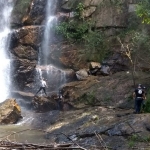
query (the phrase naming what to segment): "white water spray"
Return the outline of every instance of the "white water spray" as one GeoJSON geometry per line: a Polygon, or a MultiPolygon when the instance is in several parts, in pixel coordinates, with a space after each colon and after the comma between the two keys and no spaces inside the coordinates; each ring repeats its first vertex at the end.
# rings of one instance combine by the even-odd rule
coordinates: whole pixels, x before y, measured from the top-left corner
{"type": "Polygon", "coordinates": [[[9,38],[10,28],[10,17],[13,7],[13,0],[0,0],[0,10],[1,8],[0,15],[1,16],[0,23],[0,64],[0,97],[0,102],[4,101],[8,96],[9,94],[10,78],[9,80],[10,68],[10,63],[8,55],[9,38]]]}
{"type": "Polygon", "coordinates": [[[54,15],[56,5],[57,1],[58,0],[49,0],[47,1],[46,16],[46,24],[45,28],[44,35],[42,43],[42,47],[43,59],[42,64],[47,65],[49,64],[48,57],[49,59],[50,51],[50,46],[53,36],[52,38],[52,33],[51,35],[53,28],[52,30],[53,25],[57,22],[57,17],[55,16],[54,15]]]}
{"type": "Polygon", "coordinates": [[[39,59],[37,69],[38,77],[39,79],[44,77],[47,81],[48,87],[49,87],[49,91],[47,92],[51,93],[53,91],[58,91],[59,87],[66,82],[66,76],[64,71],[52,65],[52,63],[50,59],[51,57],[51,51],[54,43],[53,42],[53,28],[57,23],[57,17],[55,13],[55,11],[57,4],[57,0],[47,0],[46,14],[46,18],[44,34],[42,44],[39,55],[39,59]]]}

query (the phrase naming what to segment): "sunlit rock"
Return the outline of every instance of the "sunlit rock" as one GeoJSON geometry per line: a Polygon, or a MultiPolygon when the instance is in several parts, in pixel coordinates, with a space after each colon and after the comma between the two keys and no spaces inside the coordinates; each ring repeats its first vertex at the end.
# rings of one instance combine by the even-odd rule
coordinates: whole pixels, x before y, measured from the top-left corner
{"type": "Polygon", "coordinates": [[[76,75],[78,80],[83,80],[87,78],[88,77],[88,73],[86,69],[82,69],[78,71],[77,70],[76,75]]]}
{"type": "Polygon", "coordinates": [[[101,64],[98,62],[90,62],[90,64],[89,68],[92,69],[98,68],[99,70],[101,68],[101,64]]]}
{"type": "Polygon", "coordinates": [[[15,99],[7,99],[7,100],[0,104],[0,124],[13,124],[17,122],[21,117],[21,110],[19,105],[17,104],[15,99]]]}

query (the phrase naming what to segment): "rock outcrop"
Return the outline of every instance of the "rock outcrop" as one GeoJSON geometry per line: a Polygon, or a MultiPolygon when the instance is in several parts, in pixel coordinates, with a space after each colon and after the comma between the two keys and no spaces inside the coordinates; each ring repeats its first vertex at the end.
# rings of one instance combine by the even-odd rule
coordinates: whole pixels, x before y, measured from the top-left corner
{"type": "Polygon", "coordinates": [[[37,62],[38,57],[39,45],[41,41],[41,36],[43,29],[41,26],[28,26],[15,30],[12,34],[11,39],[11,43],[10,47],[12,63],[11,64],[13,69],[12,70],[12,79],[13,83],[15,83],[14,85],[21,90],[25,88],[27,84],[33,82],[34,75],[35,69],[37,62]],[[18,82],[19,79],[19,84],[18,82]]]}
{"type": "Polygon", "coordinates": [[[15,99],[7,99],[7,100],[0,104],[0,124],[12,124],[17,123],[17,120],[18,122],[20,118],[21,120],[21,111],[20,107],[17,103],[15,99]]]}
{"type": "Polygon", "coordinates": [[[37,96],[33,98],[32,101],[32,102],[34,109],[40,112],[44,112],[58,109],[58,104],[56,100],[54,98],[50,97],[46,97],[42,96],[43,97],[37,96]]]}
{"type": "MultiPolygon", "coordinates": [[[[11,45],[10,47],[13,70],[12,73],[12,80],[18,88],[22,90],[30,84],[30,88],[36,75],[36,69],[37,61],[39,53],[38,53],[42,48],[41,44],[43,37],[43,33],[45,26],[45,19],[47,0],[30,0],[26,1],[22,0],[15,0],[15,4],[14,9],[12,15],[12,27],[15,29],[12,34],[11,39],[11,45]]],[[[127,16],[129,9],[129,5],[134,3],[123,0],[117,2],[109,0],[89,0],[91,1],[83,0],[68,0],[66,1],[60,1],[56,4],[52,4],[54,5],[53,9],[58,8],[52,13],[58,17],[58,22],[61,21],[62,16],[68,20],[74,20],[74,13],[79,3],[83,3],[83,7],[82,17],[85,20],[90,20],[93,22],[94,28],[100,29],[105,27],[105,31],[108,38],[113,36],[127,26],[126,22],[127,16]]],[[[58,37],[54,31],[52,41],[49,46],[49,53],[48,60],[51,64],[76,71],[77,71],[83,68],[88,68],[89,65],[87,61],[87,57],[86,50],[80,45],[64,42],[62,37],[58,37]]],[[[107,66],[103,66],[98,75],[104,74],[105,75],[109,75],[109,71],[110,72],[114,73],[118,71],[127,70],[127,65],[122,63],[124,58],[120,57],[115,61],[110,58],[109,62],[114,62],[111,64],[107,63],[107,66]]],[[[97,52],[94,52],[93,58],[97,56],[97,52]]]]}

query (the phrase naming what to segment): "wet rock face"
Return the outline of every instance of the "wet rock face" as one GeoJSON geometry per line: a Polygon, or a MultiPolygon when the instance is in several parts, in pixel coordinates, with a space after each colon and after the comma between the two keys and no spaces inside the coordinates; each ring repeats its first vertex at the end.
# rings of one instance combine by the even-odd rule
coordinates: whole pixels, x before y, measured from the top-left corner
{"type": "Polygon", "coordinates": [[[29,27],[24,27],[14,31],[12,34],[11,39],[10,49],[12,62],[11,64],[13,69],[12,70],[12,80],[15,84],[13,85],[16,85],[16,88],[23,89],[28,82],[32,82],[34,77],[34,73],[37,62],[38,57],[38,53],[39,45],[41,40],[41,36],[43,29],[42,27],[36,26],[27,26],[29,27]]]}
{"type": "Polygon", "coordinates": [[[25,0],[27,1],[23,0],[16,0],[15,3],[14,8],[12,13],[11,22],[13,28],[17,28],[21,26],[28,25],[40,25],[43,21],[45,17],[46,11],[45,7],[46,7],[47,0],[25,0]]]}
{"type": "Polygon", "coordinates": [[[24,17],[22,21],[23,24],[26,25],[40,25],[43,21],[45,17],[46,12],[46,8],[47,0],[33,0],[30,7],[27,15],[25,16],[24,17]]]}
{"type": "Polygon", "coordinates": [[[21,117],[21,110],[19,105],[17,104],[15,99],[7,99],[7,100],[0,104],[0,124],[13,124],[17,122],[21,117]]]}
{"type": "Polygon", "coordinates": [[[13,28],[17,28],[23,25],[22,22],[22,18],[26,15],[27,15],[28,10],[30,7],[30,3],[31,5],[32,0],[25,0],[27,1],[23,0],[15,0],[14,3],[14,7],[11,18],[11,25],[13,28]]]}

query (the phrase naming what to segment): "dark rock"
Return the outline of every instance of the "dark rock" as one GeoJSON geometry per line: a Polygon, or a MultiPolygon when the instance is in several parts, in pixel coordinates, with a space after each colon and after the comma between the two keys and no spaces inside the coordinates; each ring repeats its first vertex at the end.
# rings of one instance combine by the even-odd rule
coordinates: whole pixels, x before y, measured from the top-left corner
{"type": "Polygon", "coordinates": [[[108,66],[102,66],[100,70],[101,74],[104,75],[109,75],[110,73],[110,67],[108,66]]]}
{"type": "Polygon", "coordinates": [[[57,101],[50,97],[42,97],[36,96],[32,99],[32,103],[35,109],[36,110],[42,112],[44,112],[58,109],[58,105],[57,101]]]}

